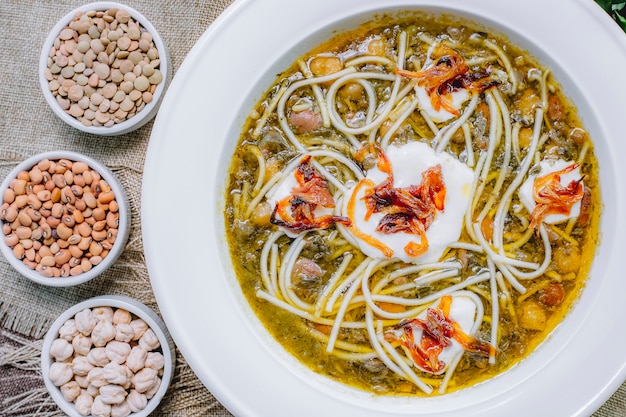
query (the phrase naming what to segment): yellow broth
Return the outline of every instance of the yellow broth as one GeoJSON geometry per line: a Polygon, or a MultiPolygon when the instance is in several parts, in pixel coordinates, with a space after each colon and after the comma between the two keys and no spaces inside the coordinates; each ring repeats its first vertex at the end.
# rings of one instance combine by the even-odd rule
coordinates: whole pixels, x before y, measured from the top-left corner
{"type": "MultiPolygon", "coordinates": [[[[281,267],[287,268],[289,251],[297,238],[276,234],[278,226],[269,222],[272,207],[263,194],[269,190],[273,176],[303,156],[303,150],[331,150],[354,161],[361,145],[371,142],[379,145],[401,112],[392,110],[390,116],[365,133],[355,134],[352,140],[334,126],[315,125],[311,130],[296,125],[290,114],[299,111],[319,112],[323,103],[310,85],[292,91],[289,97],[282,97],[287,88],[300,80],[330,75],[362,57],[378,57],[357,65],[359,71],[395,75],[400,43],[405,48],[403,68],[417,73],[434,51],[433,42],[458,52],[474,72],[488,69],[496,84],[479,93],[479,100],[464,124],[450,136],[444,150],[465,164],[472,162],[474,170],[494,139],[493,154],[475,186],[470,217],[465,223],[458,241],[480,246],[474,237],[478,231],[466,228],[476,223],[480,234],[490,243],[497,207],[520,169],[532,143],[533,130],[538,123],[542,133],[525,179],[540,161],[548,158],[579,162],[586,193],[584,215],[559,224],[542,224],[553,253],[548,267],[536,277],[519,281],[525,290],[523,294],[494,268],[490,271],[486,253],[461,247],[449,247],[439,259],[461,265],[454,276],[434,281],[431,285],[410,287],[412,281],[430,271],[410,272],[394,279],[387,287],[407,287],[396,294],[406,299],[418,299],[472,279],[486,270],[491,276],[464,288],[478,295],[485,307],[482,322],[473,336],[482,341],[494,340],[497,353],[492,364],[487,356],[465,351],[442,392],[443,377],[411,367],[423,383],[433,388],[430,396],[469,387],[504,372],[531,353],[553,331],[572,307],[584,287],[597,243],[601,207],[597,165],[591,141],[574,108],[551,73],[528,53],[482,27],[452,18],[417,15],[396,20],[386,17],[337,36],[307,54],[281,74],[250,113],[232,159],[225,216],[232,263],[246,299],[269,332],[286,350],[316,372],[365,391],[386,395],[427,395],[413,381],[392,371],[375,353],[366,328],[340,328],[333,352],[326,352],[333,317],[312,310],[304,317],[284,308],[290,297],[275,289],[275,302],[268,301],[272,271],[279,275],[281,267]],[[498,322],[496,338],[491,338],[493,314],[491,286],[495,286],[498,297],[498,322]],[[294,146],[276,114],[282,98],[287,125],[301,146],[294,146]],[[486,96],[492,95],[495,88],[505,105],[498,114],[492,114],[486,96]],[[537,108],[542,108],[541,120],[535,120],[537,108]],[[501,117],[499,125],[491,123],[493,117],[501,117]]],[[[345,260],[344,277],[369,258],[333,226],[307,231],[295,263],[291,260],[290,272],[288,289],[303,305],[314,306],[345,260]]],[[[545,255],[542,235],[529,227],[529,215],[515,191],[510,197],[502,233],[506,256],[540,265],[545,255]]],[[[334,105],[338,115],[352,127],[362,125],[368,102],[362,86],[349,82],[336,92],[334,105]]],[[[433,124],[417,107],[387,139],[391,145],[424,142],[435,148],[433,124]]],[[[356,180],[354,173],[332,156],[313,157],[343,184],[356,180]]],[[[407,266],[404,262],[383,262],[366,277],[371,288],[393,272],[407,266]]],[[[350,304],[342,319],[347,322],[363,322],[368,303],[358,301],[350,304]]],[[[369,82],[381,104],[394,95],[392,79],[369,82]]],[[[411,309],[405,305],[378,302],[380,309],[402,312],[411,309]]],[[[333,80],[313,84],[324,98],[332,85],[333,80]]],[[[469,111],[466,104],[458,117],[434,124],[437,130],[449,125],[469,111]]],[[[380,323],[385,329],[402,321],[385,318],[380,323]]],[[[368,162],[358,161],[358,166],[366,172],[368,162]]],[[[400,80],[400,90],[410,82],[409,78],[400,80]]],[[[337,300],[351,291],[348,284],[337,300]]],[[[337,188],[329,184],[330,193],[336,195],[337,188]]],[[[351,295],[358,298],[363,291],[358,289],[351,295]]]]}

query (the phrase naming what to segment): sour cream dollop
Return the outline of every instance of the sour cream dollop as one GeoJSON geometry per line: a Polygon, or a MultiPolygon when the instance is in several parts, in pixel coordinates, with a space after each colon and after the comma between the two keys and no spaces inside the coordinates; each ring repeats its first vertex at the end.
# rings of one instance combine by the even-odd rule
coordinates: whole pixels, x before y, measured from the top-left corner
{"type": "MultiPolygon", "coordinates": [[[[532,213],[536,205],[534,198],[533,190],[536,179],[551,173],[560,171],[576,163],[560,159],[554,160],[544,160],[540,162],[540,168],[539,172],[529,175],[527,179],[522,185],[519,190],[519,196],[520,200],[529,213],[532,213]]],[[[548,214],[543,220],[544,223],[551,224],[563,223],[571,218],[576,218],[580,215],[581,207],[581,200],[572,205],[568,215],[562,214],[548,214]]],[[[577,167],[571,171],[560,175],[560,183],[565,187],[573,181],[578,181],[581,177],[580,168],[577,167]]]]}
{"type": "MultiPolygon", "coordinates": [[[[441,165],[441,172],[446,191],[443,211],[438,212],[435,218],[426,231],[428,251],[416,257],[408,255],[405,250],[408,243],[420,240],[419,236],[408,232],[383,233],[376,230],[385,213],[373,213],[367,219],[368,209],[363,199],[366,191],[363,187],[353,186],[347,193],[342,203],[342,216],[348,217],[354,227],[364,234],[377,240],[393,251],[393,257],[409,263],[424,263],[437,261],[449,245],[459,239],[473,181],[473,171],[453,156],[445,152],[437,153],[428,145],[420,142],[413,142],[400,146],[390,146],[385,152],[392,168],[394,183],[394,187],[403,188],[420,183],[424,171],[437,165],[441,165]],[[350,200],[356,202],[352,216],[348,207],[350,200]]],[[[378,248],[367,241],[354,235],[354,241],[365,254],[373,258],[384,259],[388,257],[378,248]]],[[[367,171],[366,178],[377,185],[387,180],[387,174],[381,171],[377,166],[367,171]]]]}

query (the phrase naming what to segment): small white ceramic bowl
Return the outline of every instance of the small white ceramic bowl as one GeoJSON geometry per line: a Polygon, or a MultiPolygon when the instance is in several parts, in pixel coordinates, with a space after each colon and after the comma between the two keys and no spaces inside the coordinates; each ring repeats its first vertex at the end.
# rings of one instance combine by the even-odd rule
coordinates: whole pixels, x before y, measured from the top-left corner
{"type": "Polygon", "coordinates": [[[153,330],[160,342],[160,347],[154,350],[160,352],[164,359],[160,385],[152,397],[148,399],[146,407],[129,415],[133,417],[144,417],[150,415],[162,400],[170,384],[175,369],[175,348],[174,343],[163,321],[154,311],[138,301],[124,296],[107,295],[91,298],[73,306],[60,315],[52,325],[43,340],[41,359],[42,375],[47,389],[54,400],[64,413],[72,417],[81,417],[75,405],[65,399],[59,387],[55,386],[50,379],[50,368],[55,360],[50,354],[51,348],[54,341],[59,338],[59,331],[65,322],[75,317],[77,313],[87,309],[93,309],[97,307],[110,307],[114,310],[123,309],[135,316],[145,321],[149,328],[153,330]]]}
{"type": "MultiPolygon", "coordinates": [[[[28,171],[41,161],[47,159],[53,161],[65,159],[75,162],[79,161],[85,163],[93,170],[99,173],[101,177],[109,184],[114,194],[119,207],[119,216],[117,228],[117,236],[108,253],[101,262],[85,272],[79,274],[59,277],[49,277],[36,270],[29,267],[20,259],[16,257],[11,246],[7,243],[6,236],[3,231],[0,243],[0,250],[10,264],[25,277],[37,283],[49,286],[62,287],[81,284],[94,278],[110,267],[117,259],[122,252],[130,232],[130,206],[125,191],[116,177],[106,166],[90,157],[71,151],[51,151],[32,156],[19,164],[9,173],[0,186],[0,206],[5,203],[5,192],[10,186],[12,180],[16,178],[23,171],[28,171]]],[[[4,205],[0,217],[0,224],[5,225],[10,223],[5,218],[4,205]]]]}
{"type": "Polygon", "coordinates": [[[147,18],[137,11],[130,7],[119,3],[106,1],[86,4],[73,10],[63,17],[52,29],[44,42],[39,63],[39,78],[43,95],[53,111],[60,119],[77,129],[89,133],[102,136],[109,136],[125,134],[139,128],[144,125],[156,115],[170,77],[170,71],[169,53],[163,40],[157,31],[147,18]],[[154,91],[152,101],[132,117],[111,126],[86,126],[76,118],[65,111],[57,101],[49,87],[49,81],[45,75],[51,50],[62,29],[66,27],[78,12],[105,11],[112,9],[125,9],[131,16],[137,22],[152,35],[154,46],[158,49],[160,64],[159,69],[164,77],[154,91]]]}

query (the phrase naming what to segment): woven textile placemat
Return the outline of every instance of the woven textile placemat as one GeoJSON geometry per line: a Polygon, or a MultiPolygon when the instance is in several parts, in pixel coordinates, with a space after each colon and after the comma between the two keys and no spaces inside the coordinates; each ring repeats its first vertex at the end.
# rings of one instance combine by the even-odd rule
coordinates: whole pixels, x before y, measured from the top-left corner
{"type": "MultiPolygon", "coordinates": [[[[0,416],[46,416],[63,415],[46,392],[41,375],[39,358],[43,336],[57,316],[72,305],[89,298],[105,294],[129,295],[159,312],[151,287],[144,258],[140,217],[140,194],[144,160],[153,122],[132,133],[117,137],[99,138],[78,131],[62,123],[48,107],[40,91],[37,72],[40,50],[46,36],[57,21],[71,10],[86,3],[73,0],[0,0],[0,180],[21,161],[38,153],[54,150],[71,150],[85,154],[106,164],[119,178],[129,197],[132,217],[130,237],[122,255],[112,268],[98,278],[74,288],[54,288],[37,285],[23,278],[0,256],[0,416]]],[[[124,2],[144,14],[161,34],[169,49],[174,73],[180,66],[189,51],[202,34],[229,4],[230,0],[167,0],[163,1],[129,0],[124,2]]],[[[195,375],[178,350],[173,383],[154,415],[173,416],[231,416],[228,410],[217,401],[195,375]]],[[[626,415],[626,384],[622,386],[594,416],[601,417],[626,415]]],[[[584,366],[593,366],[593,355],[599,354],[591,352],[589,363],[581,365],[581,378],[585,377],[584,366]]]]}

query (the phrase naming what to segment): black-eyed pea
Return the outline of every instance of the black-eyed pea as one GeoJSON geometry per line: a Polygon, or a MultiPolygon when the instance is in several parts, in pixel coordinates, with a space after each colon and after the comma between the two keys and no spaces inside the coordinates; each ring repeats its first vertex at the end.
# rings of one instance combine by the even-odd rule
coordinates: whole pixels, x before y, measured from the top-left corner
{"type": "Polygon", "coordinates": [[[40,257],[41,256],[52,256],[53,254],[50,249],[49,246],[43,245],[42,245],[39,250],[40,257]]]}
{"type": "MultiPolygon", "coordinates": [[[[52,181],[55,187],[62,189],[66,186],[67,186],[64,175],[63,174],[57,173],[56,173],[52,175],[52,181]]],[[[46,187],[48,189],[49,189],[47,185],[46,187]]]]}
{"type": "Polygon", "coordinates": [[[87,237],[83,237],[79,243],[77,244],[78,248],[79,248],[84,251],[88,250],[90,245],[92,241],[93,240],[91,236],[85,236],[87,237]]]}
{"type": "Polygon", "coordinates": [[[54,216],[50,215],[50,216],[46,218],[46,221],[49,226],[53,229],[55,229],[61,224],[61,220],[58,218],[54,216]]]}
{"type": "Polygon", "coordinates": [[[77,161],[73,163],[71,170],[73,174],[82,174],[89,169],[89,166],[84,162],[81,161],[77,161]]]}
{"type": "Polygon", "coordinates": [[[116,200],[112,200],[109,204],[109,211],[115,213],[117,213],[119,210],[119,205],[116,200]]]}
{"type": "Polygon", "coordinates": [[[72,228],[67,225],[63,222],[56,227],[56,231],[59,238],[65,240],[69,239],[72,236],[73,232],[72,228]]]}
{"type": "Polygon", "coordinates": [[[31,183],[31,190],[32,194],[36,195],[40,192],[45,190],[45,186],[42,184],[35,184],[31,183]]]}
{"type": "Polygon", "coordinates": [[[50,160],[46,158],[39,161],[36,166],[41,170],[39,171],[46,171],[49,169],[50,165],[50,160]]]}
{"type": "Polygon", "coordinates": [[[87,237],[91,235],[92,231],[91,227],[88,223],[86,217],[85,222],[78,224],[77,229],[76,227],[78,234],[79,234],[83,237],[87,237]]]}
{"type": "Polygon", "coordinates": [[[37,251],[39,251],[42,246],[42,243],[38,240],[33,240],[33,248],[37,251]]]}
{"type": "Polygon", "coordinates": [[[88,170],[86,171],[84,171],[82,175],[86,185],[91,185],[93,181],[93,176],[92,171],[88,170]]]}
{"type": "Polygon", "coordinates": [[[80,186],[75,184],[70,187],[70,188],[73,194],[78,198],[82,197],[83,193],[83,188],[80,186]]]}
{"type": "Polygon", "coordinates": [[[102,191],[98,197],[98,202],[102,204],[109,204],[115,197],[114,192],[109,190],[109,191],[102,191]]]}
{"type": "Polygon", "coordinates": [[[53,259],[56,266],[61,266],[68,263],[69,261],[72,257],[73,256],[69,248],[65,249],[60,249],[57,253],[53,255],[53,259]]]}
{"type": "Polygon", "coordinates": [[[32,225],[32,220],[25,209],[21,209],[18,214],[17,219],[22,226],[30,227],[31,223],[32,225]]]}
{"type": "Polygon", "coordinates": [[[21,241],[20,241],[26,250],[33,248],[33,240],[31,239],[25,239],[21,241]]]}
{"type": "Polygon", "coordinates": [[[63,176],[66,184],[70,186],[74,184],[74,176],[72,172],[73,171],[68,170],[63,173],[63,176]]]}
{"type": "Polygon", "coordinates": [[[108,212],[106,216],[106,225],[110,228],[117,228],[119,223],[119,213],[112,212],[108,212]]]}
{"type": "Polygon", "coordinates": [[[28,197],[28,205],[32,208],[36,210],[40,209],[43,203],[35,194],[29,194],[28,197]]]}
{"type": "Polygon", "coordinates": [[[20,209],[28,205],[29,203],[29,199],[27,195],[17,195],[14,202],[16,209],[20,209]]]}
{"type": "Polygon", "coordinates": [[[16,258],[21,260],[24,259],[25,255],[25,249],[21,243],[17,243],[13,248],[13,253],[16,258]]]}
{"type": "Polygon", "coordinates": [[[78,265],[71,268],[69,274],[71,276],[75,276],[80,274],[84,272],[80,265],[78,265]]]}
{"type": "Polygon", "coordinates": [[[75,218],[73,214],[65,214],[62,218],[62,223],[66,226],[70,228],[73,228],[76,223],[75,218]]]}
{"type": "Polygon", "coordinates": [[[81,241],[82,237],[80,234],[72,234],[68,239],[68,243],[71,245],[76,245],[81,241]]]}
{"type": "Polygon", "coordinates": [[[74,204],[76,200],[76,197],[69,186],[67,186],[62,189],[62,194],[61,201],[68,204],[74,204]]]}
{"type": "Polygon", "coordinates": [[[106,237],[107,242],[111,244],[112,245],[114,244],[117,238],[118,234],[118,229],[112,228],[110,228],[107,233],[107,239],[106,237]]]}
{"type": "Polygon", "coordinates": [[[107,238],[107,234],[108,234],[106,230],[102,230],[98,231],[97,230],[93,230],[91,235],[94,240],[99,242],[104,240],[107,238]]]}
{"type": "Polygon", "coordinates": [[[42,202],[49,201],[51,198],[52,197],[52,193],[49,191],[45,189],[42,190],[37,192],[36,195],[38,199],[42,202]]]}
{"type": "Polygon", "coordinates": [[[37,210],[33,208],[28,208],[26,211],[29,217],[31,218],[32,222],[37,223],[41,220],[42,216],[40,212],[37,210]]]}
{"type": "Polygon", "coordinates": [[[44,221],[40,223],[40,228],[42,232],[42,237],[44,240],[50,238],[52,234],[52,229],[48,222],[46,221],[44,221]]]}
{"type": "Polygon", "coordinates": [[[29,172],[29,176],[30,180],[33,184],[39,184],[41,183],[43,179],[43,175],[41,170],[38,166],[34,166],[29,172]]]}
{"type": "Polygon", "coordinates": [[[100,264],[101,263],[103,259],[102,256],[99,256],[95,255],[91,257],[90,256],[89,261],[90,261],[92,265],[96,266],[100,264]]]}
{"type": "Polygon", "coordinates": [[[15,191],[10,188],[6,188],[3,195],[3,201],[8,204],[12,203],[15,199],[15,191]]]}
{"type": "Polygon", "coordinates": [[[42,171],[42,176],[43,176],[42,180],[42,184],[44,184],[44,185],[49,181],[51,180],[52,176],[52,174],[48,171],[42,171]]]}
{"type": "Polygon", "coordinates": [[[68,263],[64,264],[60,267],[60,276],[62,277],[66,277],[70,276],[70,267],[68,263]]]}
{"type": "MultiPolygon", "coordinates": [[[[77,259],[81,257],[82,256],[84,251],[81,249],[75,244],[69,246],[68,250],[71,255],[71,257],[77,258],[77,259]]],[[[70,260],[68,258],[68,260],[66,262],[70,260]]]]}
{"type": "Polygon", "coordinates": [[[56,172],[60,173],[64,173],[67,169],[71,170],[73,165],[73,162],[67,159],[60,159],[56,164],[56,172]]]}
{"type": "Polygon", "coordinates": [[[51,192],[53,192],[54,189],[57,188],[57,187],[51,177],[50,179],[45,182],[44,185],[45,189],[51,192]]]}
{"type": "Polygon", "coordinates": [[[23,226],[19,226],[15,229],[15,233],[20,240],[26,239],[30,239],[32,234],[32,229],[29,227],[23,226]]]}
{"type": "Polygon", "coordinates": [[[91,193],[93,193],[96,198],[97,199],[102,191],[101,187],[100,186],[99,180],[98,180],[94,178],[94,181],[91,183],[90,188],[91,193]]]}
{"type": "Polygon", "coordinates": [[[78,210],[75,210],[73,214],[76,225],[77,224],[84,222],[84,217],[82,213],[82,211],[77,209],[78,210]]]}
{"type": "Polygon", "coordinates": [[[97,200],[94,194],[93,194],[90,189],[89,192],[84,193],[83,196],[84,199],[86,204],[88,208],[95,209],[97,206],[97,200]]]}
{"type": "Polygon", "coordinates": [[[51,267],[55,265],[56,264],[55,257],[53,256],[46,256],[42,258],[41,257],[40,265],[48,267],[51,267]]]}
{"type": "Polygon", "coordinates": [[[111,188],[107,181],[103,179],[100,179],[100,185],[102,192],[107,192],[111,191],[111,188]]]}
{"type": "Polygon", "coordinates": [[[2,226],[2,230],[4,235],[8,235],[12,233],[14,231],[10,224],[6,223],[3,223],[2,226]]]}
{"type": "Polygon", "coordinates": [[[51,209],[51,215],[57,218],[61,218],[64,212],[64,208],[63,204],[59,203],[54,203],[51,209]]]}
{"type": "Polygon", "coordinates": [[[104,220],[100,220],[94,223],[93,227],[93,231],[99,231],[97,232],[104,230],[107,225],[107,224],[106,220],[102,219],[104,220]]]}
{"type": "Polygon", "coordinates": [[[56,240],[49,245],[51,253],[54,254],[58,253],[61,249],[58,244],[56,240]]]}
{"type": "Polygon", "coordinates": [[[41,228],[42,227],[38,227],[34,229],[33,228],[31,235],[31,239],[38,242],[41,238],[42,240],[43,232],[41,228]]]}
{"type": "Polygon", "coordinates": [[[36,254],[37,254],[33,247],[28,248],[30,249],[25,249],[25,253],[24,254],[26,259],[27,259],[34,262],[36,258],[36,254]]]}
{"type": "Polygon", "coordinates": [[[60,249],[67,249],[69,246],[69,244],[67,240],[61,239],[59,239],[56,241],[60,249]]]}
{"type": "Polygon", "coordinates": [[[49,201],[45,203],[39,211],[39,212],[43,218],[46,218],[50,216],[51,215],[52,201],[49,201]]]}
{"type": "Polygon", "coordinates": [[[78,212],[79,210],[81,213],[87,209],[87,206],[85,200],[81,198],[77,198],[75,202],[75,206],[78,212]]]}
{"type": "Polygon", "coordinates": [[[15,204],[11,204],[3,210],[3,220],[10,223],[16,220],[19,213],[19,212],[15,204]]]}
{"type": "Polygon", "coordinates": [[[38,264],[37,263],[33,261],[29,261],[29,260],[25,258],[23,259],[22,260],[23,264],[27,267],[33,270],[35,270],[38,264]]]}
{"type": "Polygon", "coordinates": [[[82,174],[75,174],[74,179],[74,184],[80,186],[80,187],[84,187],[85,186],[85,182],[84,178],[82,174]]]}
{"type": "Polygon", "coordinates": [[[55,203],[59,202],[61,198],[61,189],[56,187],[51,191],[51,196],[50,200],[55,203]]]}
{"type": "Polygon", "coordinates": [[[47,277],[51,277],[53,276],[53,272],[51,267],[44,266],[40,264],[37,264],[36,268],[35,266],[35,270],[39,272],[41,274],[47,277]]]}
{"type": "Polygon", "coordinates": [[[93,216],[96,221],[101,221],[106,219],[106,211],[100,207],[96,206],[93,210],[93,216]]]}
{"type": "Polygon", "coordinates": [[[92,241],[89,248],[89,253],[93,256],[98,256],[102,253],[103,249],[101,244],[100,243],[96,241],[92,241]]]}
{"type": "Polygon", "coordinates": [[[17,174],[16,178],[20,180],[25,180],[23,181],[29,182],[30,181],[30,177],[28,172],[24,170],[22,170],[17,174]]]}
{"type": "Polygon", "coordinates": [[[5,236],[5,243],[10,247],[14,247],[19,241],[19,239],[16,234],[12,233],[11,233],[5,236]]]}
{"type": "Polygon", "coordinates": [[[10,186],[13,190],[16,196],[20,195],[24,195],[26,192],[26,187],[27,181],[18,177],[14,179],[10,182],[10,186]]]}

